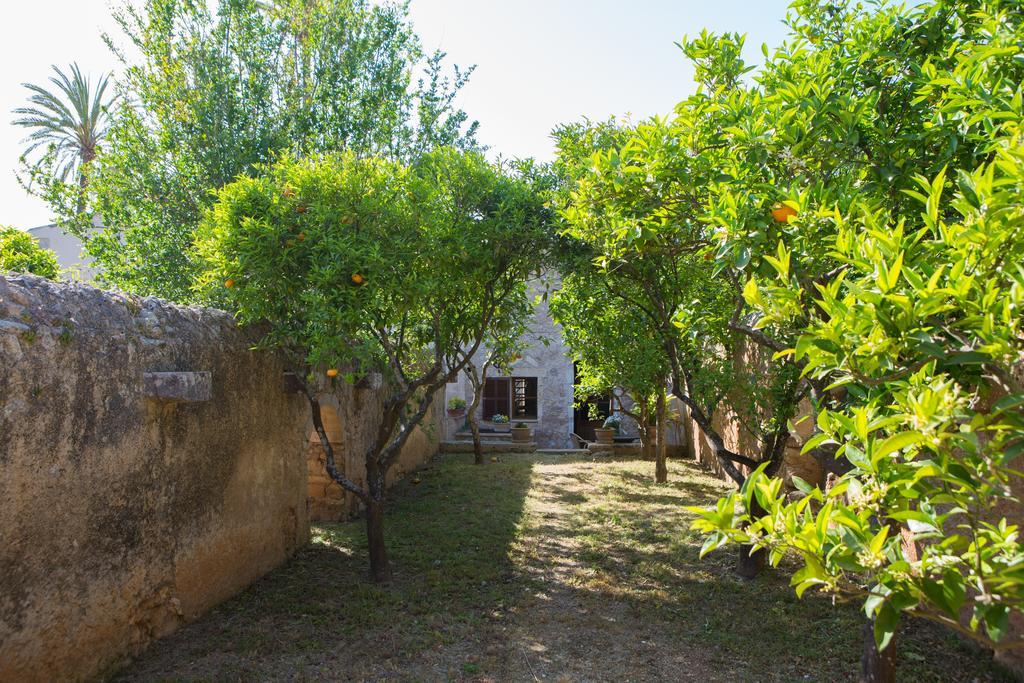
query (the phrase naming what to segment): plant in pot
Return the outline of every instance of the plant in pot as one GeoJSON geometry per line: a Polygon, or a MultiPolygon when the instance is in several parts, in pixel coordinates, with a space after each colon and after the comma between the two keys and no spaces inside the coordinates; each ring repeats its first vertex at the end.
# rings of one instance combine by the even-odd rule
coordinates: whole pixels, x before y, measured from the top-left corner
{"type": "Polygon", "coordinates": [[[455,418],[463,417],[466,413],[466,409],[467,403],[462,397],[452,397],[447,404],[447,412],[450,417],[455,418]]]}
{"type": "Polygon", "coordinates": [[[496,432],[509,432],[510,430],[509,417],[501,413],[491,416],[491,422],[496,432]]]}
{"type": "Polygon", "coordinates": [[[528,443],[531,439],[532,436],[530,427],[526,424],[522,422],[517,422],[511,430],[513,442],[524,443],[528,443]]]}
{"type": "Polygon", "coordinates": [[[607,444],[613,444],[615,436],[619,433],[621,425],[621,417],[617,414],[613,414],[606,418],[601,428],[595,428],[595,433],[598,443],[607,444]]]}

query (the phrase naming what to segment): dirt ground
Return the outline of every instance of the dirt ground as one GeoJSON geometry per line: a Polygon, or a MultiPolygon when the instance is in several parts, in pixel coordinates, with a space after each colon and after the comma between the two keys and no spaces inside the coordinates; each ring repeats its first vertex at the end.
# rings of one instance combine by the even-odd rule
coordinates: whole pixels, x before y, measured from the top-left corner
{"type": "MultiPolygon", "coordinates": [[[[396,579],[389,587],[368,584],[362,522],[316,526],[314,543],[285,565],[219,608],[156,645],[120,672],[119,681],[443,681],[854,681],[859,657],[861,618],[856,605],[834,605],[824,596],[794,597],[785,567],[748,583],[733,574],[735,550],[724,549],[698,560],[701,539],[688,529],[692,515],[683,508],[712,502],[727,486],[689,462],[670,462],[670,483],[653,484],[653,462],[588,457],[506,455],[481,467],[470,464],[471,456],[444,456],[393,490],[386,532],[396,579]]],[[[920,681],[981,681],[1014,680],[985,653],[935,625],[912,621],[899,636],[901,679],[920,681]]]]}

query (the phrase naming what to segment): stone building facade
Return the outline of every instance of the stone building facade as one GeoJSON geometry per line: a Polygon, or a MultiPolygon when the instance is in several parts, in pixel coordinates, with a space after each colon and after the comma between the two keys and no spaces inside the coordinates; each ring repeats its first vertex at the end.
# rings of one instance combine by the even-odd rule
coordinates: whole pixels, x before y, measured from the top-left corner
{"type": "MultiPolygon", "coordinates": [[[[574,377],[573,362],[563,341],[560,328],[551,318],[545,293],[558,287],[560,279],[556,274],[548,273],[530,283],[530,293],[539,299],[525,339],[526,347],[507,375],[490,373],[491,400],[483,401],[477,411],[482,429],[488,429],[490,413],[495,410],[507,410],[513,424],[523,422],[532,428],[535,442],[539,448],[569,448],[573,446],[572,438],[574,414],[574,377]],[[508,400],[501,400],[506,391],[508,400]],[[517,413],[517,402],[522,410],[517,413]]],[[[455,382],[447,384],[444,402],[455,396],[465,399],[468,405],[472,403],[473,391],[471,382],[461,373],[455,382]]],[[[455,440],[464,430],[465,418],[447,417],[445,421],[445,440],[455,440]]],[[[474,360],[482,362],[483,351],[474,360]]]]}

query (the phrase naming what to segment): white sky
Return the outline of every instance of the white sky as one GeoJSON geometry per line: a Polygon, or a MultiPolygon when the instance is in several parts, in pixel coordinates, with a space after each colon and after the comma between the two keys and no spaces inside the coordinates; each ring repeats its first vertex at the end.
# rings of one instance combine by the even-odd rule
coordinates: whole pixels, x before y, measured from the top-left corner
{"type": "MultiPolygon", "coordinates": [[[[411,0],[411,16],[428,51],[440,46],[453,62],[478,65],[460,103],[481,125],[480,140],[502,155],[550,159],[553,147],[548,133],[556,124],[586,117],[598,119],[630,113],[636,118],[670,112],[673,105],[692,91],[692,73],[674,42],[703,28],[715,31],[737,31],[748,34],[747,52],[750,62],[760,58],[760,44],[778,45],[784,34],[785,0],[437,0],[411,0]]],[[[52,64],[66,65],[75,60],[90,75],[114,69],[117,63],[101,39],[102,30],[114,31],[109,0],[7,0],[0,33],[0,224],[27,228],[51,222],[47,206],[26,194],[14,177],[26,130],[11,125],[13,108],[24,104],[27,94],[22,82],[45,83],[52,64]]]]}

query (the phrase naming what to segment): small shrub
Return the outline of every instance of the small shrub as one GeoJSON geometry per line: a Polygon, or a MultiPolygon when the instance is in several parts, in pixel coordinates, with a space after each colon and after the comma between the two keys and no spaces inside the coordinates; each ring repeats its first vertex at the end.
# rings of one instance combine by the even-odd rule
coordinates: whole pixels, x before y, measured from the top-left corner
{"type": "Polygon", "coordinates": [[[59,266],[55,255],[52,250],[42,248],[30,234],[11,227],[0,226],[0,271],[9,271],[19,273],[30,273],[54,280],[59,275],[59,266]]]}

